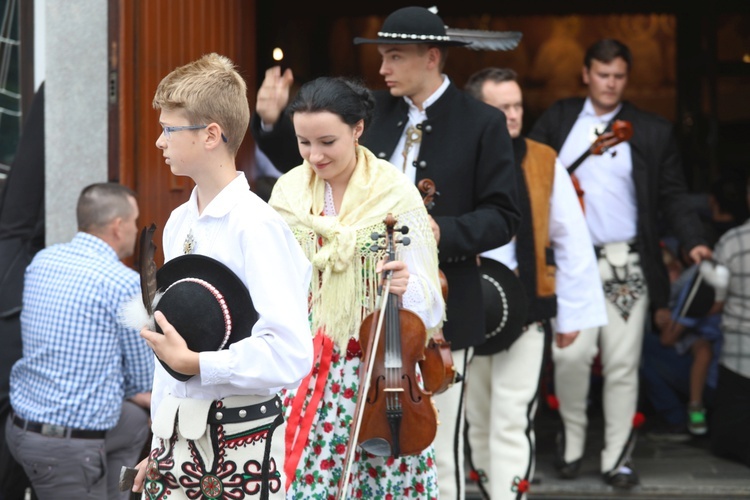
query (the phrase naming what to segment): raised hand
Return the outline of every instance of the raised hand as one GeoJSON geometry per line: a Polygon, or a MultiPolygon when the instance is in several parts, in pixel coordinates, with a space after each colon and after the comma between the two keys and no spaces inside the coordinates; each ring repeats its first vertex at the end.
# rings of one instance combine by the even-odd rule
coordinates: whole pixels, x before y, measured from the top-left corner
{"type": "Polygon", "coordinates": [[[256,105],[256,112],[260,117],[264,125],[271,126],[275,124],[289,101],[290,89],[294,80],[292,70],[288,68],[282,74],[280,66],[275,66],[266,70],[265,77],[257,94],[256,105]]]}

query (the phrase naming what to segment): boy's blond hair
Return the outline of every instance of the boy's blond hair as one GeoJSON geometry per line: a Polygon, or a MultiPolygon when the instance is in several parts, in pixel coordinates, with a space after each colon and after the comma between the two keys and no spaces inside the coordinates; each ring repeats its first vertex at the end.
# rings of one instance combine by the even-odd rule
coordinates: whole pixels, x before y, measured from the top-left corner
{"type": "Polygon", "coordinates": [[[237,71],[234,64],[229,58],[211,52],[197,60],[175,69],[161,80],[153,100],[153,107],[158,110],[183,110],[192,125],[217,123],[227,139],[227,147],[231,154],[236,156],[248,127],[250,116],[246,83],[237,71]]]}

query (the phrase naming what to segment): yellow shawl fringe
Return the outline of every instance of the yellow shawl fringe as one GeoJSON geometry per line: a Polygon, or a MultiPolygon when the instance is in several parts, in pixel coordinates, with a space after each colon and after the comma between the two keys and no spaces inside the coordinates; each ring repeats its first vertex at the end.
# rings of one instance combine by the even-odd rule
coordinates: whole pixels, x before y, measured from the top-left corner
{"type": "MultiPolygon", "coordinates": [[[[280,213],[289,225],[314,269],[311,285],[311,318],[313,335],[323,327],[326,334],[343,349],[351,336],[357,337],[362,319],[376,308],[376,290],[379,276],[376,272],[376,263],[384,257],[384,251],[373,252],[368,248],[375,242],[370,238],[373,232],[383,233],[385,229],[384,220],[389,212],[400,222],[400,218],[410,221],[409,234],[411,242],[407,250],[426,273],[425,279],[429,281],[433,290],[440,290],[437,251],[424,204],[418,191],[411,181],[388,162],[377,158],[366,148],[357,146],[357,164],[348,184],[337,216],[324,216],[325,181],[317,176],[309,163],[305,162],[279,178],[275,185],[269,204],[280,213]]],[[[426,302],[431,306],[433,298],[428,290],[422,290],[426,302]]],[[[428,331],[428,337],[440,326],[428,331]]]]}

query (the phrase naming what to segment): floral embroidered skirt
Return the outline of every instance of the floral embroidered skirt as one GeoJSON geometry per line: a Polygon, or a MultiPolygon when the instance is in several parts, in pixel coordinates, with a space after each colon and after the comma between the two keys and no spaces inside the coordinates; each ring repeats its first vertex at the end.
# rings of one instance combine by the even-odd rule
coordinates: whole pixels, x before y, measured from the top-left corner
{"type": "MultiPolygon", "coordinates": [[[[287,473],[291,482],[287,491],[287,499],[326,500],[335,498],[344,466],[347,445],[353,421],[359,379],[358,372],[361,362],[358,342],[352,340],[344,354],[329,342],[316,342],[316,361],[311,373],[296,390],[285,391],[282,396],[287,423],[286,449],[287,473]]],[[[437,475],[433,447],[429,446],[422,454],[397,458],[373,456],[358,449],[351,467],[351,477],[346,498],[390,499],[409,498],[438,499],[437,475]]]]}

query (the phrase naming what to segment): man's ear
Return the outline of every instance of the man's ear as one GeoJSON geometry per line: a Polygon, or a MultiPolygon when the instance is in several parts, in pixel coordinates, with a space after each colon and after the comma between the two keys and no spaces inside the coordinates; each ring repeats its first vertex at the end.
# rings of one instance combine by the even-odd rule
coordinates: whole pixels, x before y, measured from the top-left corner
{"type": "Polygon", "coordinates": [[[428,48],[428,53],[427,51],[428,59],[428,64],[431,68],[434,67],[439,67],[441,58],[442,56],[441,52],[439,48],[433,46],[428,48]]]}
{"type": "Polygon", "coordinates": [[[123,221],[123,217],[118,217],[114,219],[109,223],[109,231],[112,236],[116,239],[121,239],[122,235],[123,221]]]}
{"type": "Polygon", "coordinates": [[[220,126],[217,123],[213,122],[207,126],[206,130],[207,136],[206,145],[209,149],[213,149],[226,142],[225,137],[220,126]]]}

